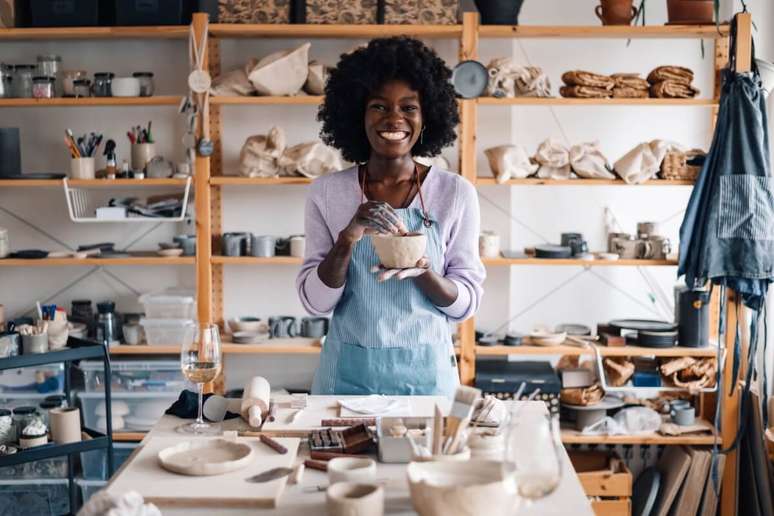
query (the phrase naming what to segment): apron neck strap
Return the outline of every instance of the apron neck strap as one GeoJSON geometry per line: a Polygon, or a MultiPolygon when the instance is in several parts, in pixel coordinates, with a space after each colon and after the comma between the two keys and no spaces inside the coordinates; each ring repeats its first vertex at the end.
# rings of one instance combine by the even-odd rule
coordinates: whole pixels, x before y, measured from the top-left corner
{"type": "MultiPolygon", "coordinates": [[[[423,222],[424,226],[428,228],[432,226],[432,221],[426,208],[422,192],[418,168],[415,162],[414,173],[414,178],[417,189],[417,193],[419,197],[422,213],[423,222]]],[[[367,162],[364,167],[363,176],[361,182],[361,194],[360,203],[362,204],[365,199],[366,182],[368,171],[367,162]]]]}

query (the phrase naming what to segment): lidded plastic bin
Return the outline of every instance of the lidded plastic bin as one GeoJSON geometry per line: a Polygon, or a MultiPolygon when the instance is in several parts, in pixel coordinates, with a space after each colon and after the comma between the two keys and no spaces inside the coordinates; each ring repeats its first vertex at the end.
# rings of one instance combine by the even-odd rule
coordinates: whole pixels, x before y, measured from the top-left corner
{"type": "MultiPolygon", "coordinates": [[[[168,392],[177,393],[186,388],[187,383],[181,372],[180,362],[175,360],[165,360],[161,361],[111,361],[111,385],[113,393],[128,392],[168,392]]],[[[82,361],[79,366],[84,375],[84,391],[89,392],[103,392],[105,383],[104,372],[104,365],[102,361],[82,361]]]]}
{"type": "Polygon", "coordinates": [[[147,344],[150,346],[180,346],[186,336],[186,332],[190,332],[194,321],[190,319],[158,319],[144,318],[139,321],[145,332],[147,344]]]}
{"type": "Polygon", "coordinates": [[[196,302],[193,294],[190,290],[180,289],[167,289],[163,291],[141,295],[138,301],[143,305],[145,314],[148,319],[193,319],[195,316],[196,302]]]}
{"type": "MultiPolygon", "coordinates": [[[[155,425],[165,412],[178,398],[179,392],[147,392],[143,393],[129,392],[113,394],[111,402],[114,432],[142,432],[149,431],[155,425]]],[[[104,433],[106,431],[105,402],[103,393],[81,392],[77,394],[85,427],[104,433]]]]}

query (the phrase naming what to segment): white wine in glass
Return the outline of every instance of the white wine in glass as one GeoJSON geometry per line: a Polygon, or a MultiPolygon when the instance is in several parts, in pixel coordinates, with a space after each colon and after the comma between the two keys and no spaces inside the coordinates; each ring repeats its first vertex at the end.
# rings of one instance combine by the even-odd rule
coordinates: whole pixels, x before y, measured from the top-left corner
{"type": "Polygon", "coordinates": [[[203,390],[204,384],[212,381],[217,377],[221,367],[221,345],[218,326],[210,324],[192,324],[187,330],[181,349],[181,367],[183,375],[191,382],[197,384],[198,392],[198,416],[195,422],[186,424],[178,427],[178,431],[186,433],[212,435],[220,432],[219,426],[206,423],[203,418],[203,390]]]}

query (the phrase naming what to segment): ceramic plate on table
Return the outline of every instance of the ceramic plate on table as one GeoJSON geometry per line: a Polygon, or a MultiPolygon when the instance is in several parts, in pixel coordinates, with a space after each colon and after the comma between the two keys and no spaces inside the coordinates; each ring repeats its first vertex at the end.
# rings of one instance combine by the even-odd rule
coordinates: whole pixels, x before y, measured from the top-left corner
{"type": "Polygon", "coordinates": [[[253,451],[249,444],[223,439],[201,439],[186,442],[161,450],[158,454],[158,459],[161,466],[168,471],[180,474],[194,476],[209,476],[223,474],[241,469],[249,465],[253,459],[253,451]]]}

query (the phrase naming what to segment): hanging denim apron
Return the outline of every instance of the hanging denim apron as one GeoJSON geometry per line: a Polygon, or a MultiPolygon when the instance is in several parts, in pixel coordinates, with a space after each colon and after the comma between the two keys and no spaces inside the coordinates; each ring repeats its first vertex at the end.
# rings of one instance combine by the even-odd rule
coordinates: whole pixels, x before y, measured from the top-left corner
{"type": "MultiPolygon", "coordinates": [[[[370,239],[367,235],[357,243],[353,251],[342,296],[334,311],[312,387],[313,394],[365,395],[370,394],[399,395],[444,395],[452,398],[459,381],[450,328],[446,317],[410,279],[403,280],[391,279],[380,284],[371,268],[380,263],[370,239]]],[[[443,255],[438,223],[434,221],[430,228],[424,227],[422,213],[418,208],[395,209],[409,231],[423,231],[427,236],[427,255],[432,270],[439,274],[443,274],[443,255]]]]}

